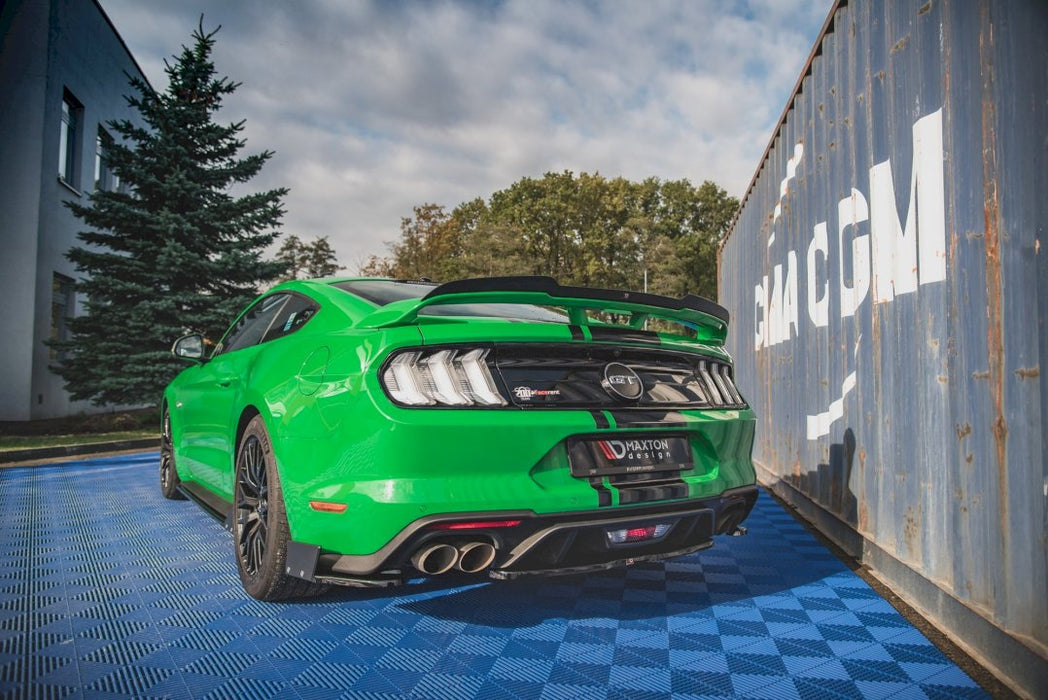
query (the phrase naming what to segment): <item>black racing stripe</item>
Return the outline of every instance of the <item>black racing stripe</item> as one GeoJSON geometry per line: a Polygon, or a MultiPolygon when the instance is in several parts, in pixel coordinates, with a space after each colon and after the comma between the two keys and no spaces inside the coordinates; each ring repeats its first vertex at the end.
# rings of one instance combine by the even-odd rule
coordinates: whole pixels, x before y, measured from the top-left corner
{"type": "Polygon", "coordinates": [[[662,484],[643,487],[624,488],[619,490],[619,504],[623,505],[683,498],[688,497],[688,487],[686,483],[676,483],[662,484]]]}
{"type": "Polygon", "coordinates": [[[598,507],[607,507],[612,505],[612,495],[609,489],[604,486],[603,479],[602,477],[591,477],[589,481],[591,485],[598,493],[598,507]]]}
{"type": "Polygon", "coordinates": [[[688,424],[683,415],[677,412],[646,411],[638,410],[614,410],[610,412],[618,428],[638,428],[645,427],[676,428],[687,427],[688,424]]]}
{"type": "Polygon", "coordinates": [[[664,472],[658,475],[667,478],[643,479],[636,476],[625,475],[609,478],[609,484],[618,491],[620,505],[684,498],[689,495],[688,485],[680,478],[679,474],[669,474],[664,472]]]}
{"type": "Polygon", "coordinates": [[[598,342],[605,342],[628,343],[661,346],[662,342],[657,333],[637,329],[591,326],[590,331],[592,340],[598,342]]]}
{"type": "Polygon", "coordinates": [[[582,329],[579,325],[568,325],[572,340],[584,340],[585,338],[582,329]]]}
{"type": "Polygon", "coordinates": [[[595,422],[596,427],[599,429],[607,429],[611,427],[607,418],[602,411],[596,410],[589,411],[590,412],[595,422]]]}

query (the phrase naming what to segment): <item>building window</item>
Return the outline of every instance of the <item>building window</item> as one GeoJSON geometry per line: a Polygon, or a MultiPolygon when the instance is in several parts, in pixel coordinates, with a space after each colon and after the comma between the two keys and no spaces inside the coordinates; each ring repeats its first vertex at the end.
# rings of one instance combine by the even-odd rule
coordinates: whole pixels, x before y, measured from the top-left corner
{"type": "Polygon", "coordinates": [[[99,127],[96,142],[95,165],[95,175],[94,190],[119,191],[121,182],[109,166],[109,156],[113,143],[113,139],[104,128],[99,127]]]}
{"type": "MultiPolygon", "coordinates": [[[[51,306],[51,326],[50,339],[54,342],[67,342],[70,338],[67,320],[75,314],[75,284],[74,280],[58,273],[53,273],[52,299],[51,306]]],[[[50,350],[50,359],[54,362],[62,363],[66,360],[68,351],[52,346],[50,350]]]]}
{"type": "Polygon", "coordinates": [[[82,105],[66,90],[63,95],[62,108],[62,118],[59,147],[59,177],[66,183],[74,188],[78,186],[77,177],[79,160],[80,128],[83,110],[82,105]]]}

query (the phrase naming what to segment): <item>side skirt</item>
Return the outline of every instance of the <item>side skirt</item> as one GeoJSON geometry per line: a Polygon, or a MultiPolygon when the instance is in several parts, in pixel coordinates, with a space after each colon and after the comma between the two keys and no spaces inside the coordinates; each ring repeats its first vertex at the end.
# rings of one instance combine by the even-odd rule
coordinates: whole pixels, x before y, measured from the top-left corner
{"type": "Polygon", "coordinates": [[[227,531],[232,532],[233,518],[234,509],[233,504],[218,496],[197,484],[183,482],[177,487],[180,492],[199,506],[208,514],[221,523],[227,531]]]}
{"type": "MultiPolygon", "coordinates": [[[[288,543],[286,574],[312,582],[354,587],[383,588],[401,584],[403,580],[398,576],[355,577],[336,574],[317,574],[316,569],[319,553],[318,547],[292,541],[288,543]]],[[[222,524],[225,529],[232,534],[234,511],[233,504],[197,484],[182,482],[177,489],[190,500],[196,503],[206,513],[222,524]]]]}

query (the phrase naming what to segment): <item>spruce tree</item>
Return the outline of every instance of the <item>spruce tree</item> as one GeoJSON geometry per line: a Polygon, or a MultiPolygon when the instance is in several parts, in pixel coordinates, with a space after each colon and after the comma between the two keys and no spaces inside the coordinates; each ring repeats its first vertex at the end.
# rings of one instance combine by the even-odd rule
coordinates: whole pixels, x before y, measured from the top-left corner
{"type": "Polygon", "coordinates": [[[286,188],[235,196],[230,191],[253,178],[273,154],[267,151],[241,158],[243,121],[224,125],[214,121],[223,99],[240,85],[216,74],[211,58],[216,30],[206,34],[201,23],[188,46],[164,66],[169,82],[166,91],[158,94],[146,82],[131,76],[128,103],[140,114],[144,127],[125,119],[108,123],[118,136],[107,151],[107,165],[122,185],[114,191],[96,190],[85,205],[69,202],[68,207],[91,229],[77,234],[84,245],[66,253],[82,275],[77,290],[86,295],[85,314],[70,320],[71,340],[61,345],[68,357],[59,371],[73,399],[89,399],[97,405],[156,403],[165,384],[185,365],[169,355],[173,340],[188,331],[200,331],[215,343],[236,314],[264,285],[282,275],[284,264],[264,259],[263,252],[277,238],[286,188]]]}
{"type": "Polygon", "coordinates": [[[281,262],[285,265],[282,281],[301,279],[308,262],[308,254],[305,245],[297,235],[291,234],[285,237],[276,257],[281,262]]]}

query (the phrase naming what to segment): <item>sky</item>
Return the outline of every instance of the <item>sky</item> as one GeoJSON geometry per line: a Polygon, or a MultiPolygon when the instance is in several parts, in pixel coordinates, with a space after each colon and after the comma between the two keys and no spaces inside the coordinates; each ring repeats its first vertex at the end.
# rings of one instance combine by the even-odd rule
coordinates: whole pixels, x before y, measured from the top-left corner
{"type": "Polygon", "coordinates": [[[219,27],[213,57],[217,73],[243,84],[224,103],[216,119],[224,123],[246,120],[244,155],[270,149],[276,153],[250,185],[252,190],[289,186],[282,231],[307,240],[327,235],[345,269],[353,275],[370,254],[385,255],[415,205],[432,202],[449,208],[494,193],[523,178],[564,171],[597,173],[610,178],[712,181],[740,198],[749,184],[831,6],[831,0],[524,0],[459,2],[446,0],[288,0],[280,3],[245,0],[99,0],[154,88],[166,89],[164,61],[179,53],[202,18],[205,31],[219,27]]]}

